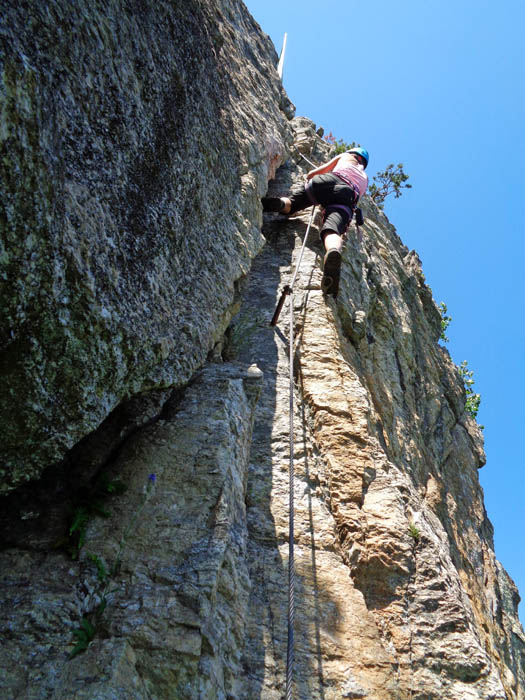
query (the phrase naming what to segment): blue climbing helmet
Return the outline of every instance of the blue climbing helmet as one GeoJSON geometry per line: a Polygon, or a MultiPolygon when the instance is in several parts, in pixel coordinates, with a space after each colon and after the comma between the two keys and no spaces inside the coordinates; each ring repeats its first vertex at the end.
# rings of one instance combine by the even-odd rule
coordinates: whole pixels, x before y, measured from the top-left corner
{"type": "Polygon", "coordinates": [[[361,147],[355,147],[346,152],[350,153],[354,153],[361,156],[365,161],[365,166],[364,164],[365,170],[367,166],[369,161],[369,155],[367,150],[361,147]]]}

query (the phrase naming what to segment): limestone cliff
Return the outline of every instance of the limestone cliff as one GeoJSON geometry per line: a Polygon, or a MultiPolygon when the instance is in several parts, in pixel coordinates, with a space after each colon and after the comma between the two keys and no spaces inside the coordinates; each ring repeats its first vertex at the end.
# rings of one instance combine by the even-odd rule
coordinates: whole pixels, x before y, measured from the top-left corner
{"type": "MultiPolygon", "coordinates": [[[[283,284],[290,280],[308,216],[261,215],[259,198],[267,189],[280,194],[304,178],[303,154],[320,163],[330,152],[308,119],[296,119],[276,75],[274,49],[239,0],[189,0],[179,3],[89,3],[8,4],[1,22],[2,276],[2,503],[0,695],[9,699],[282,699],[286,653],[288,450],[288,358],[286,313],[276,331],[268,325],[283,284]]],[[[348,230],[338,301],[324,298],[320,289],[320,245],[313,235],[299,272],[295,297],[295,395],[297,592],[295,698],[522,700],[525,696],[525,637],[517,616],[518,590],[496,559],[477,472],[484,462],[481,432],[465,410],[464,385],[446,350],[439,345],[440,317],[415,252],[407,250],[384,214],[364,198],[365,226],[348,230]]]]}

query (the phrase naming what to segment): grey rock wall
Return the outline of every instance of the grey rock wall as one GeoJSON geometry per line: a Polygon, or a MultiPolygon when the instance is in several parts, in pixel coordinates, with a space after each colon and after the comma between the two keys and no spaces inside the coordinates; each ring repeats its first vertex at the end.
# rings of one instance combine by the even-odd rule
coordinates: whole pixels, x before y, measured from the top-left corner
{"type": "MultiPolygon", "coordinates": [[[[308,118],[290,120],[291,107],[275,75],[275,51],[239,1],[191,1],[150,4],[10,3],[1,16],[1,134],[3,199],[0,291],[4,313],[2,351],[4,453],[0,564],[0,696],[13,699],[276,700],[284,696],[287,632],[289,332],[287,304],[277,330],[268,325],[282,288],[294,271],[310,214],[261,216],[258,198],[267,188],[277,195],[299,184],[308,168],[300,153],[319,163],[331,155],[308,118]]],[[[338,301],[324,298],[320,289],[322,252],[317,215],[294,291],[294,387],[296,602],[294,696],[297,700],[355,698],[374,700],[522,700],[525,696],[525,636],[517,615],[518,591],[496,558],[477,471],[485,462],[482,433],[466,411],[464,385],[446,350],[439,345],[440,317],[416,253],[407,249],[384,214],[364,198],[365,226],[348,232],[338,301]]]]}
{"type": "Polygon", "coordinates": [[[174,412],[141,429],[125,445],[107,473],[127,484],[126,494],[106,505],[107,518],[91,516],[85,545],[77,562],[49,549],[35,553],[33,540],[0,553],[1,621],[2,638],[0,692],[2,698],[71,700],[75,699],[216,698],[235,697],[242,670],[243,635],[250,582],[247,568],[245,496],[254,407],[261,387],[262,373],[256,368],[227,364],[211,365],[195,378],[174,412]],[[88,619],[97,632],[84,654],[69,658],[75,646],[74,630],[81,629],[83,619],[88,619]],[[109,575],[101,582],[93,554],[109,575]],[[106,608],[99,614],[103,600],[106,608]]]}
{"type": "MultiPolygon", "coordinates": [[[[525,637],[517,615],[517,589],[494,556],[491,525],[485,511],[477,470],[485,464],[482,433],[465,409],[464,385],[446,350],[439,345],[440,316],[415,252],[407,249],[383,213],[364,198],[365,227],[349,228],[337,304],[320,292],[322,250],[317,239],[318,217],[298,275],[294,297],[295,317],[295,540],[297,575],[295,691],[297,698],[449,699],[525,697],[525,637]]],[[[249,669],[241,697],[280,698],[283,694],[286,652],[286,577],[288,521],[288,363],[287,358],[288,310],[285,306],[276,335],[261,326],[241,356],[244,361],[257,361],[266,379],[255,422],[248,488],[249,561],[252,584],[245,663],[249,669]]],[[[264,229],[269,244],[253,265],[241,314],[271,317],[279,286],[291,279],[309,217],[309,212],[289,218],[266,214],[264,229]]],[[[308,120],[294,120],[297,148],[318,163],[330,156],[308,120]]],[[[271,190],[281,194],[302,180],[308,167],[300,158],[280,170],[271,190]]]]}
{"type": "Polygon", "coordinates": [[[0,461],[0,489],[3,493],[40,474],[45,467],[61,460],[69,449],[100,424],[121,401],[143,391],[186,383],[225,331],[235,303],[237,283],[262,245],[259,197],[283,156],[290,138],[286,120],[293,108],[283,92],[274,67],[277,59],[273,46],[238,0],[122,3],[114,1],[101,4],[58,0],[48,3],[4,2],[0,22],[0,168],[2,207],[0,235],[1,370],[3,381],[0,409],[3,436],[0,461]]]}

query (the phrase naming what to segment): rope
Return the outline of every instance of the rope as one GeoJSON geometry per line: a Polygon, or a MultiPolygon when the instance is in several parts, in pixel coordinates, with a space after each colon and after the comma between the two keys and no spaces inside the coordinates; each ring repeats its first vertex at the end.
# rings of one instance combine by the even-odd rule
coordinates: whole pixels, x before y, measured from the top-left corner
{"type": "Polygon", "coordinates": [[[307,161],[307,163],[315,168],[319,167],[317,166],[305,156],[303,155],[305,154],[300,153],[300,155],[303,159],[307,161]]]}
{"type": "MultiPolygon", "coordinates": [[[[312,210],[295,270],[290,285],[285,285],[272,319],[270,325],[276,325],[286,297],[290,295],[289,338],[289,549],[288,572],[288,627],[286,677],[286,700],[293,700],[294,650],[295,595],[294,537],[294,395],[293,355],[294,351],[294,302],[293,289],[301,264],[315,212],[317,207],[313,206],[312,210]]],[[[304,155],[300,154],[305,160],[315,167],[304,155]]]]}
{"type": "Polygon", "coordinates": [[[293,365],[293,351],[294,309],[293,288],[290,293],[289,370],[290,391],[289,408],[289,424],[290,433],[289,440],[290,444],[289,455],[289,550],[288,573],[288,630],[287,653],[286,682],[286,700],[292,700],[292,690],[294,663],[294,632],[295,610],[295,578],[294,555],[294,443],[293,436],[294,430],[293,415],[294,407],[293,392],[294,388],[293,365]]]}
{"type": "Polygon", "coordinates": [[[295,282],[302,260],[307,241],[314,215],[315,214],[316,206],[314,206],[312,210],[307,228],[301,249],[299,257],[293,277],[291,282],[289,286],[290,288],[290,292],[293,296],[293,289],[295,282]]]}
{"type": "Polygon", "coordinates": [[[287,652],[286,681],[286,700],[292,700],[292,692],[294,665],[294,632],[295,610],[295,577],[294,554],[294,418],[294,376],[293,372],[294,334],[294,304],[293,289],[302,260],[316,208],[315,205],[312,210],[295,271],[291,283],[285,287],[282,300],[285,294],[290,294],[289,339],[289,550],[288,573],[288,629],[287,652]]]}
{"type": "Polygon", "coordinates": [[[287,295],[290,295],[289,340],[289,550],[288,573],[288,629],[286,675],[286,700],[292,700],[294,695],[292,691],[294,670],[294,633],[295,611],[295,577],[294,554],[294,424],[293,420],[294,410],[294,376],[293,372],[294,334],[294,302],[293,289],[301,264],[304,252],[317,206],[313,206],[299,256],[292,279],[289,285],[285,285],[272,319],[270,325],[276,325],[287,295]]]}

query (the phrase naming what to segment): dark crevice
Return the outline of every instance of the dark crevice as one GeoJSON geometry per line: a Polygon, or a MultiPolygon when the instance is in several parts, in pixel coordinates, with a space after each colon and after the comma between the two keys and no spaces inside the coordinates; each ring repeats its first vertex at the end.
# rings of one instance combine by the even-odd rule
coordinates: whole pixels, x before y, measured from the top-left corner
{"type": "Polygon", "coordinates": [[[395,349],[394,352],[397,368],[398,369],[400,385],[403,392],[404,394],[406,391],[406,385],[404,380],[404,376],[402,368],[397,349],[395,349]]]}
{"type": "Polygon", "coordinates": [[[157,390],[138,395],[124,401],[112,411],[96,430],[86,436],[70,450],[62,462],[47,468],[38,481],[30,482],[0,499],[0,550],[18,548],[30,551],[53,551],[67,536],[70,519],[78,504],[84,502],[96,490],[101,476],[115,460],[127,441],[140,430],[160,420],[172,420],[176,414],[188,386],[193,382],[194,378],[187,384],[173,389],[157,390]]]}

